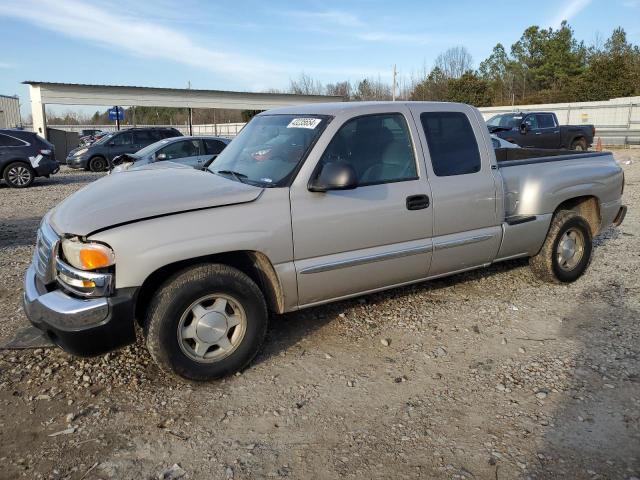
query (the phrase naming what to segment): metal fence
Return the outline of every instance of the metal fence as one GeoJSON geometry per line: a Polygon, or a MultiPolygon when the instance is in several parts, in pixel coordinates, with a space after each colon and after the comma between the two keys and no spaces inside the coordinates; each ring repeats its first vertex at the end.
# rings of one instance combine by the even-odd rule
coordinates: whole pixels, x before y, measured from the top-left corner
{"type": "MultiPolygon", "coordinates": [[[[218,124],[205,124],[193,125],[193,135],[207,135],[229,137],[233,137],[237,135],[246,123],[220,123],[218,124]]],[[[106,125],[48,125],[48,127],[66,131],[79,133],[83,130],[115,131],[116,127],[111,123],[106,125]]],[[[184,135],[189,135],[189,125],[135,125],[136,128],[156,128],[169,127],[178,129],[184,135]]],[[[121,130],[134,127],[130,125],[122,125],[121,130]]]]}
{"type": "Polygon", "coordinates": [[[553,104],[523,105],[479,108],[485,120],[497,114],[518,111],[547,111],[554,112],[557,116],[560,124],[593,124],[596,128],[596,143],[598,136],[604,145],[617,146],[640,145],[640,96],[632,97],[617,98],[606,101],[565,103],[553,104]]]}

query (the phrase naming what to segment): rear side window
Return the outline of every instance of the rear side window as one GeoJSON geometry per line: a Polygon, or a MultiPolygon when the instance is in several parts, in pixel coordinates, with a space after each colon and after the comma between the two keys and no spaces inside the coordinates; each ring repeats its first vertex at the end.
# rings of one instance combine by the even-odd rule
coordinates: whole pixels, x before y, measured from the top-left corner
{"type": "Polygon", "coordinates": [[[438,176],[448,176],[470,174],[480,171],[481,165],[480,155],[474,132],[466,115],[460,112],[425,112],[420,115],[422,125],[425,134],[434,172],[438,176]]]}
{"type": "Polygon", "coordinates": [[[153,136],[151,131],[147,131],[141,130],[143,131],[139,131],[133,132],[134,138],[134,143],[139,144],[144,144],[142,145],[153,143],[158,140],[153,136]]]}
{"type": "Polygon", "coordinates": [[[172,138],[177,136],[181,136],[180,132],[174,129],[169,129],[171,130],[161,130],[160,132],[163,138],[172,138]]]}
{"type": "Polygon", "coordinates": [[[226,146],[227,145],[223,142],[218,140],[206,139],[205,138],[204,143],[206,148],[207,154],[213,154],[211,155],[219,154],[226,146]]]}
{"type": "Polygon", "coordinates": [[[0,147],[13,147],[24,146],[27,144],[26,143],[20,140],[10,136],[2,134],[0,134],[0,147]]]}
{"type": "Polygon", "coordinates": [[[555,123],[553,117],[553,115],[549,114],[537,114],[536,116],[539,129],[540,128],[551,128],[555,127],[555,123]]]}

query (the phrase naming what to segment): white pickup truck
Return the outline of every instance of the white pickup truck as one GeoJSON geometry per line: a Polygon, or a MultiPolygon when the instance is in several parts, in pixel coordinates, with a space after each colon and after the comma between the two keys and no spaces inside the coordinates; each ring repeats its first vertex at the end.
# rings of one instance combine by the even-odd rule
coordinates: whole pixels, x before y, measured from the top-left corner
{"type": "Polygon", "coordinates": [[[135,341],[135,324],[142,326],[151,355],[163,370],[195,381],[217,378],[246,367],[261,347],[266,331],[269,312],[281,313],[460,272],[519,257],[529,257],[534,273],[545,282],[572,282],[584,274],[592,255],[592,237],[612,224],[621,224],[627,210],[621,203],[624,175],[610,153],[587,153],[537,157],[523,149],[509,149],[498,162],[487,128],[478,110],[463,104],[416,102],[377,102],[313,105],[276,109],[256,116],[205,171],[170,166],[169,162],[102,178],[69,197],[45,216],[39,229],[33,261],[25,277],[24,307],[30,321],[66,350],[79,355],[97,354],[135,341]]]}

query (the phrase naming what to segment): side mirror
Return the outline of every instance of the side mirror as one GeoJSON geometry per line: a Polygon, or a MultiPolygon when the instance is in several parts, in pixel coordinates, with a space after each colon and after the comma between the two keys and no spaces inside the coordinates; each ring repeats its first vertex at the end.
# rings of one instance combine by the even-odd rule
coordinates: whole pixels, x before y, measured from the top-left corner
{"type": "Polygon", "coordinates": [[[164,153],[158,153],[160,154],[156,154],[155,159],[158,161],[166,160],[167,159],[167,155],[164,153]]]}
{"type": "Polygon", "coordinates": [[[350,165],[343,163],[327,163],[322,166],[320,171],[310,183],[308,189],[313,192],[324,192],[332,190],[342,190],[355,189],[358,185],[358,181],[356,172],[350,165]]]}
{"type": "Polygon", "coordinates": [[[524,135],[525,134],[529,131],[529,125],[523,122],[520,126],[520,133],[524,135]]]}

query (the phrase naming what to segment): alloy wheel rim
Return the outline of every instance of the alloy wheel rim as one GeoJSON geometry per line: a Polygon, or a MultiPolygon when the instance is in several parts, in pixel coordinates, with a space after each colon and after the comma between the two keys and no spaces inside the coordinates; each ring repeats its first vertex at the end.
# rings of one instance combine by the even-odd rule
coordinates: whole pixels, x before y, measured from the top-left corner
{"type": "Polygon", "coordinates": [[[29,181],[31,177],[29,170],[25,167],[21,166],[15,166],[10,169],[8,173],[8,177],[11,183],[16,184],[14,185],[22,186],[26,185],[29,181]]]}
{"type": "Polygon", "coordinates": [[[582,232],[575,228],[569,228],[562,236],[556,248],[556,254],[558,266],[565,271],[571,271],[579,264],[583,257],[586,243],[582,232]]]}
{"type": "Polygon", "coordinates": [[[181,316],[177,329],[178,342],[183,353],[193,360],[200,363],[213,363],[225,358],[235,351],[243,341],[247,327],[247,317],[242,305],[231,295],[215,293],[204,296],[192,303],[181,316]]]}

